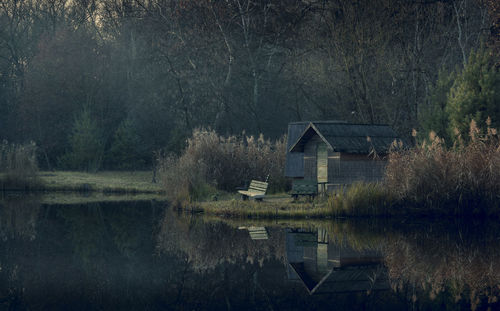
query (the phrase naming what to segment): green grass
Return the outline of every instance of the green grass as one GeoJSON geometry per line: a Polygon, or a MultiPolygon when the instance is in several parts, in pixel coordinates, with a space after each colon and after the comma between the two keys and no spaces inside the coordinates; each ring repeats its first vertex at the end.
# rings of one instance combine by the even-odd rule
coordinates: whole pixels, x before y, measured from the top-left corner
{"type": "Polygon", "coordinates": [[[356,217],[361,217],[391,215],[399,215],[404,214],[380,183],[356,183],[345,189],[341,189],[336,195],[332,193],[328,196],[317,198],[311,202],[304,198],[295,201],[287,194],[267,195],[263,202],[249,201],[242,201],[237,194],[225,194],[220,196],[218,201],[185,203],[179,205],[183,209],[194,212],[202,212],[206,214],[226,217],[247,218],[262,218],[275,219],[279,218],[290,219],[311,218],[356,217]]]}
{"type": "Polygon", "coordinates": [[[230,198],[226,195],[224,200],[205,202],[186,203],[182,205],[182,209],[195,212],[202,212],[208,215],[213,215],[227,217],[252,218],[323,218],[332,216],[331,209],[327,207],[326,200],[316,200],[312,202],[307,202],[307,200],[300,200],[296,203],[288,194],[277,194],[273,195],[269,195],[261,202],[251,200],[243,201],[236,195],[232,195],[230,198]]]}
{"type": "Polygon", "coordinates": [[[53,191],[93,191],[109,193],[161,193],[164,191],[159,183],[152,183],[152,172],[148,171],[108,171],[93,173],[62,171],[56,171],[54,172],[40,172],[38,175],[42,183],[42,190],[53,191]]]}
{"type": "Polygon", "coordinates": [[[165,195],[150,193],[124,194],[112,193],[94,192],[87,194],[81,194],[73,192],[49,192],[37,197],[41,204],[60,204],[64,205],[93,203],[110,202],[142,201],[149,201],[154,200],[161,201],[165,201],[166,199],[165,195]]]}

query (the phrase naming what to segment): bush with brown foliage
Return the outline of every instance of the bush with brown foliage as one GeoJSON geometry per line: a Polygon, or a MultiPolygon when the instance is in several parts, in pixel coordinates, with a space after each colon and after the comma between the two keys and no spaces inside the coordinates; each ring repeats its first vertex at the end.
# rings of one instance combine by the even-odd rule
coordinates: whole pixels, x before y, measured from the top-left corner
{"type": "Polygon", "coordinates": [[[265,140],[262,134],[257,138],[245,135],[224,137],[219,135],[214,130],[196,129],[188,140],[186,149],[180,157],[160,155],[158,159],[158,170],[160,178],[169,196],[173,199],[179,201],[189,201],[202,199],[214,193],[216,189],[234,192],[237,187],[247,185],[252,179],[264,181],[269,175],[269,191],[282,191],[287,189],[289,181],[284,177],[284,170],[286,150],[286,141],[285,136],[275,141],[265,140]]]}
{"type": "Polygon", "coordinates": [[[500,145],[496,130],[489,127],[491,123],[487,122],[488,127],[485,135],[482,135],[476,124],[473,120],[470,125],[470,141],[466,144],[458,135],[456,144],[451,148],[447,148],[444,141],[431,132],[429,142],[424,142],[413,149],[391,152],[385,178],[385,184],[392,195],[395,199],[406,204],[411,204],[430,212],[457,215],[481,214],[482,215],[497,214],[500,200],[500,145]]]}

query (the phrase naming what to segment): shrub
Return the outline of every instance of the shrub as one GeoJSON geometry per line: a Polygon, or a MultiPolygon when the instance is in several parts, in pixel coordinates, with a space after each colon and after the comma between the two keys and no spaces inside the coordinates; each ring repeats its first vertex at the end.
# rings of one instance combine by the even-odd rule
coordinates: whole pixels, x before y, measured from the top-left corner
{"type": "Polygon", "coordinates": [[[239,137],[235,136],[224,137],[218,135],[214,130],[196,129],[188,140],[186,149],[180,157],[159,155],[158,160],[158,169],[160,178],[165,187],[168,194],[173,198],[179,200],[197,200],[214,193],[216,189],[234,192],[237,187],[247,183],[252,179],[264,180],[269,176],[269,191],[275,191],[286,190],[289,181],[283,176],[286,150],[286,139],[283,137],[274,142],[264,139],[261,134],[258,138],[243,135],[239,137]]]}
{"type": "Polygon", "coordinates": [[[4,190],[22,189],[27,190],[34,187],[38,184],[37,175],[38,169],[36,153],[36,146],[34,142],[31,142],[27,144],[13,144],[3,141],[0,147],[0,158],[1,188],[4,190]]]}
{"type": "Polygon", "coordinates": [[[423,207],[432,212],[458,215],[459,214],[489,214],[498,212],[498,208],[500,188],[500,147],[496,131],[488,126],[486,135],[479,135],[480,131],[473,120],[470,125],[470,140],[466,145],[458,134],[457,143],[451,148],[447,148],[441,139],[433,133],[430,134],[429,142],[425,142],[410,150],[391,152],[385,178],[386,187],[397,200],[423,207]]]}

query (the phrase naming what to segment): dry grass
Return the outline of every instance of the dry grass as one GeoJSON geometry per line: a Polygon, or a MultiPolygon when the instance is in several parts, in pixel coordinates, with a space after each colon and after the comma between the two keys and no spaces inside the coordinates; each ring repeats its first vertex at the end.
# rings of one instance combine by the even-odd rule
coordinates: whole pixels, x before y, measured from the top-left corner
{"type": "Polygon", "coordinates": [[[359,182],[341,190],[338,194],[329,196],[328,201],[328,205],[334,216],[372,216],[387,215],[395,212],[390,209],[393,205],[393,199],[383,184],[377,183],[363,183],[359,182]]]}
{"type": "Polygon", "coordinates": [[[385,183],[387,188],[393,197],[400,202],[418,207],[423,212],[452,215],[483,215],[498,214],[500,199],[500,147],[498,137],[494,129],[488,128],[486,135],[479,136],[480,131],[473,121],[470,127],[470,142],[466,145],[459,136],[457,142],[453,148],[447,148],[440,138],[431,133],[430,138],[430,143],[425,142],[411,150],[394,152],[390,156],[386,174],[385,183]]]}
{"type": "Polygon", "coordinates": [[[268,196],[262,202],[254,201],[243,201],[238,198],[233,198],[228,200],[208,202],[196,202],[184,204],[183,209],[195,212],[202,212],[208,215],[213,215],[226,217],[249,218],[284,218],[288,219],[299,218],[324,218],[332,216],[331,209],[327,207],[326,202],[295,202],[287,195],[276,195],[272,196],[268,196]]]}
{"type": "Polygon", "coordinates": [[[92,203],[113,202],[143,201],[150,201],[154,200],[159,201],[164,201],[167,199],[164,195],[153,193],[112,193],[96,192],[88,193],[66,192],[54,192],[44,193],[38,196],[37,199],[42,204],[59,204],[63,205],[84,204],[92,203]]]}
{"type": "Polygon", "coordinates": [[[28,144],[14,144],[3,141],[0,146],[0,189],[5,190],[28,190],[39,187],[39,181],[37,177],[38,168],[36,154],[36,145],[32,142],[28,144]]]}
{"type": "Polygon", "coordinates": [[[233,191],[253,179],[264,181],[269,175],[269,191],[284,191],[290,184],[283,175],[286,150],[286,141],[284,137],[274,142],[264,139],[262,135],[258,138],[243,135],[239,137],[234,136],[226,137],[220,136],[213,130],[198,129],[193,131],[193,135],[188,141],[187,147],[181,157],[165,156],[159,156],[158,160],[159,176],[169,196],[179,202],[192,202],[204,199],[216,193],[217,190],[233,191]]]}
{"type": "Polygon", "coordinates": [[[42,172],[38,175],[43,183],[43,190],[66,191],[91,191],[115,193],[161,193],[163,189],[160,184],[152,183],[152,172],[148,171],[135,171],[131,172],[121,171],[107,171],[93,173],[62,171],[54,172],[42,172]]]}

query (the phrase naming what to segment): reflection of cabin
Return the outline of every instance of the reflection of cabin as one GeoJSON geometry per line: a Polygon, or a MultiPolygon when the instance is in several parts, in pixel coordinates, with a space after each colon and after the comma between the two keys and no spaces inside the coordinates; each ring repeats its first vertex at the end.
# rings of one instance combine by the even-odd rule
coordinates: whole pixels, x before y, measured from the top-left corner
{"type": "Polygon", "coordinates": [[[398,138],[395,132],[387,125],[375,125],[351,124],[340,121],[315,121],[313,122],[298,122],[290,123],[288,127],[288,136],[285,175],[296,179],[303,179],[316,181],[320,184],[326,185],[326,189],[332,189],[339,185],[347,185],[357,181],[378,181],[383,177],[386,161],[385,157],[392,143],[398,138]]]}
{"type": "Polygon", "coordinates": [[[289,272],[289,279],[298,279],[304,284],[310,294],[351,292],[382,290],[390,289],[386,268],[382,264],[383,257],[379,251],[372,249],[357,250],[340,241],[331,242],[326,231],[321,229],[316,232],[304,232],[288,230],[286,236],[286,247],[289,272]]]}

